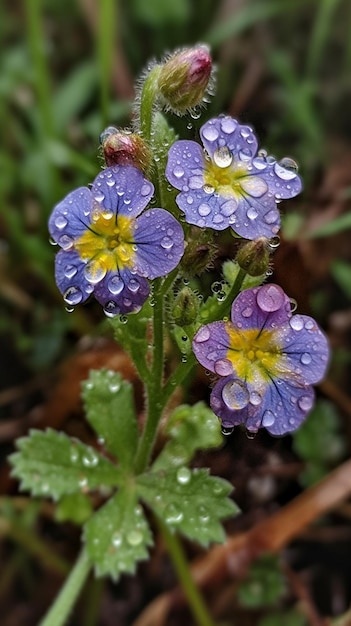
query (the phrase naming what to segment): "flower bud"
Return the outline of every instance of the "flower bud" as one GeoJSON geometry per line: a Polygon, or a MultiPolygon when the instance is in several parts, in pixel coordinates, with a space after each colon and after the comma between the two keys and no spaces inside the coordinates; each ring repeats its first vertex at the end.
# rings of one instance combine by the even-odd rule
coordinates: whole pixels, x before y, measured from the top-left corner
{"type": "Polygon", "coordinates": [[[198,298],[190,288],[185,285],[179,292],[175,298],[172,311],[174,321],[177,326],[185,327],[195,322],[196,321],[199,309],[199,302],[198,298]]]}
{"type": "Polygon", "coordinates": [[[149,148],[143,139],[137,134],[119,130],[113,127],[108,127],[100,136],[100,140],[105,160],[107,166],[111,166],[116,164],[121,165],[131,165],[138,168],[144,173],[148,172],[151,165],[151,153],[149,148]]]}
{"type": "Polygon", "coordinates": [[[200,275],[207,270],[213,267],[216,258],[218,253],[217,247],[214,241],[214,233],[208,229],[202,229],[192,225],[188,232],[187,243],[181,263],[181,269],[186,276],[191,276],[200,275]]]}
{"type": "Polygon", "coordinates": [[[212,62],[208,47],[203,44],[197,47],[181,50],[175,53],[165,62],[161,68],[158,81],[159,90],[166,103],[166,107],[176,113],[181,115],[197,106],[201,104],[206,93],[211,86],[212,62]]]}
{"type": "Polygon", "coordinates": [[[259,239],[248,242],[241,247],[237,254],[236,260],[240,267],[252,276],[260,276],[268,271],[270,263],[270,256],[267,239],[263,237],[259,238],[259,239]]]}

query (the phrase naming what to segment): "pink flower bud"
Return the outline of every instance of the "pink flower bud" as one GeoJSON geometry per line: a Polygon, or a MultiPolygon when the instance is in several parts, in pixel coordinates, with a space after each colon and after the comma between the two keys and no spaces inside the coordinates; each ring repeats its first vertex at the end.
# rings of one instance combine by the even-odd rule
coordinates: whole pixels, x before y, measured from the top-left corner
{"type": "Polygon", "coordinates": [[[173,54],[163,65],[160,72],[158,84],[160,92],[165,102],[167,108],[178,114],[182,114],[201,104],[206,93],[211,86],[212,60],[208,49],[204,44],[197,47],[181,50],[173,54]]]}
{"type": "Polygon", "coordinates": [[[131,165],[138,168],[145,174],[149,169],[151,164],[151,153],[149,148],[143,139],[137,134],[119,130],[113,127],[109,127],[101,134],[100,139],[105,160],[108,167],[116,164],[121,165],[131,165]]]}

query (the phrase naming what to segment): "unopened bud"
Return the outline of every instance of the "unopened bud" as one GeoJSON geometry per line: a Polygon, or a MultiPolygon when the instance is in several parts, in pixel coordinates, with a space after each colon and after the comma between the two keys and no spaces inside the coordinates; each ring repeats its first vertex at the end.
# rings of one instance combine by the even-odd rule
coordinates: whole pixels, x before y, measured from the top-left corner
{"type": "Polygon", "coordinates": [[[121,165],[131,165],[138,168],[144,173],[148,172],[151,164],[151,153],[149,148],[143,139],[137,134],[119,130],[113,127],[108,127],[100,136],[100,140],[105,160],[107,166],[111,166],[116,164],[121,165]]]}
{"type": "Polygon", "coordinates": [[[181,50],[175,53],[165,62],[161,68],[158,81],[159,90],[165,101],[167,108],[180,115],[184,114],[187,110],[191,110],[201,104],[206,93],[211,86],[212,60],[208,48],[204,44],[197,47],[181,50]]]}
{"type": "Polygon", "coordinates": [[[241,247],[237,254],[236,260],[240,267],[252,276],[260,276],[267,272],[270,264],[270,256],[267,239],[262,237],[256,240],[250,241],[241,247]]]}
{"type": "Polygon", "coordinates": [[[189,287],[185,286],[179,292],[176,297],[172,308],[172,312],[174,321],[177,326],[185,327],[195,322],[197,318],[199,309],[199,299],[189,287]]]}
{"type": "Polygon", "coordinates": [[[218,249],[214,241],[214,231],[210,231],[210,229],[203,229],[193,226],[188,232],[188,239],[184,254],[181,261],[181,268],[186,276],[191,276],[200,275],[207,270],[212,268],[218,253],[218,249]]]}

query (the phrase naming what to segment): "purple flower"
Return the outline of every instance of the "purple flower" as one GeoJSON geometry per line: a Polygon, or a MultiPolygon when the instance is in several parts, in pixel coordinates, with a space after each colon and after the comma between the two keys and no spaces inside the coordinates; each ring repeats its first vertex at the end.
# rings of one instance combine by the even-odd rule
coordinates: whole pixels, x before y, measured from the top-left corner
{"type": "Polygon", "coordinates": [[[280,226],[280,215],[276,204],[284,199],[296,196],[302,189],[301,179],[297,174],[297,164],[287,157],[278,163],[273,157],[267,157],[264,151],[257,152],[258,146],[257,140],[250,126],[241,125],[228,115],[212,119],[203,125],[200,131],[204,149],[197,142],[184,140],[177,141],[170,147],[166,172],[167,179],[175,188],[180,190],[176,200],[179,207],[185,214],[186,221],[197,226],[222,230],[230,226],[241,237],[252,240],[261,237],[269,238],[277,234],[280,226]]]}
{"type": "Polygon", "coordinates": [[[267,284],[257,288],[248,289],[240,293],[232,304],[231,321],[217,321],[201,327],[193,339],[193,349],[196,357],[203,366],[220,377],[211,394],[211,407],[222,422],[224,430],[243,423],[249,431],[254,432],[264,426],[271,434],[280,435],[298,428],[314,404],[314,392],[312,386],[324,377],[328,361],[329,351],[326,337],[311,317],[303,315],[292,315],[290,301],[281,288],[274,284],[267,284]]]}
{"type": "Polygon", "coordinates": [[[72,192],[54,208],[49,221],[49,231],[54,241],[62,248],[56,256],[55,275],[57,285],[68,305],[73,306],[85,301],[92,292],[108,316],[137,312],[150,294],[148,280],[165,275],[175,268],[181,259],[184,249],[183,231],[176,219],[165,210],[157,208],[142,212],[153,195],[154,187],[136,167],[115,165],[100,172],[91,188],[82,187],[72,192]]]}

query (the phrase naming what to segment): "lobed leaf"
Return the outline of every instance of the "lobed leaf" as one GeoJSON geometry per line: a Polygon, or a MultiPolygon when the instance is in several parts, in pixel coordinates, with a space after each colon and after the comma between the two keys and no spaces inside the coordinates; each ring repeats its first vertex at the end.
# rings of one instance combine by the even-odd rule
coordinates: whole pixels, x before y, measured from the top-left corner
{"type": "Polygon", "coordinates": [[[84,538],[88,554],[95,567],[97,576],[109,575],[115,580],[123,573],[134,573],[137,562],[148,557],[148,546],[152,545],[152,536],[142,508],[138,504],[137,495],[134,489],[127,486],[117,493],[91,517],[84,527],[84,538]]]}
{"type": "Polygon", "coordinates": [[[179,406],[173,413],[169,419],[167,424],[166,433],[171,438],[166,444],[153,464],[153,471],[183,466],[191,460],[197,450],[205,450],[221,446],[223,442],[219,420],[208,406],[203,402],[199,402],[192,406],[186,405],[179,406]]]}
{"type": "Polygon", "coordinates": [[[149,473],[137,477],[137,487],[140,498],[149,505],[156,515],[162,519],[172,531],[178,530],[189,539],[206,546],[211,542],[223,542],[226,537],[220,520],[238,512],[238,507],[228,496],[233,487],[226,481],[220,478],[209,476],[207,469],[197,469],[191,470],[184,466],[177,469],[149,473]]]}
{"type": "Polygon", "coordinates": [[[119,374],[109,370],[95,370],[90,372],[89,379],[83,383],[83,389],[82,396],[85,406],[87,419],[105,445],[108,450],[118,458],[122,471],[128,472],[132,469],[138,441],[138,427],[135,413],[132,384],[123,380],[119,374]]]}
{"type": "Polygon", "coordinates": [[[21,481],[20,490],[29,490],[35,496],[50,496],[54,499],[58,499],[63,495],[109,487],[118,485],[120,478],[120,472],[109,460],[99,454],[95,449],[67,436],[63,433],[59,433],[51,429],[44,431],[32,430],[29,437],[22,438],[17,441],[18,452],[11,455],[10,460],[13,467],[12,475],[21,481]]]}

